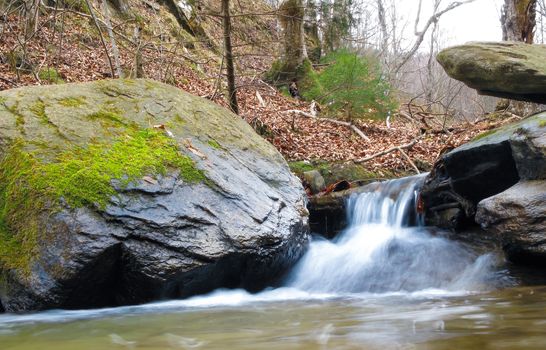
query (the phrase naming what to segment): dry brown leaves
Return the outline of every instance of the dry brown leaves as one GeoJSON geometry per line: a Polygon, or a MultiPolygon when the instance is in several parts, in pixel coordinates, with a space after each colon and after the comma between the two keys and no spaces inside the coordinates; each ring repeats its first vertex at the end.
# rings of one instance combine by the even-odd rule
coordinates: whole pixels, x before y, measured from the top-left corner
{"type": "MultiPolygon", "coordinates": [[[[356,126],[370,138],[370,142],[365,141],[347,127],[316,119],[303,117],[286,111],[291,110],[309,111],[309,104],[287,97],[260,80],[260,74],[270,66],[273,57],[265,55],[248,55],[248,46],[240,45],[238,63],[238,93],[241,116],[266,138],[289,160],[308,160],[349,161],[369,156],[389,148],[410,142],[419,135],[423,126],[417,121],[413,123],[395,115],[388,129],[384,121],[363,119],[355,122],[356,126]],[[256,95],[257,90],[263,100],[264,106],[256,95]]],[[[63,32],[51,29],[46,22],[54,20],[51,16],[47,17],[38,33],[27,43],[28,60],[34,65],[35,73],[45,67],[55,67],[66,82],[88,81],[102,79],[111,76],[105,53],[97,37],[89,34],[89,24],[82,23],[83,19],[68,13],[63,19],[63,32]]],[[[220,59],[201,49],[194,52],[172,45],[168,48],[161,48],[159,43],[149,42],[144,49],[144,68],[147,77],[171,83],[190,93],[209,98],[220,105],[227,106],[224,97],[223,76],[219,74],[220,59]]],[[[482,131],[492,128],[497,125],[486,121],[475,124],[453,124],[448,131],[428,130],[425,136],[414,146],[406,151],[410,158],[417,162],[432,164],[441,152],[466,142],[482,131]]],[[[0,50],[4,59],[0,64],[0,90],[21,86],[44,84],[48,83],[35,78],[37,74],[17,74],[5,56],[20,44],[21,24],[17,16],[10,16],[4,23],[0,50]]],[[[364,163],[371,169],[411,170],[410,164],[396,151],[364,163]]],[[[134,47],[120,39],[118,43],[123,67],[130,72],[133,64],[134,47]]],[[[124,25],[113,20],[115,28],[124,25]]],[[[151,9],[142,8],[141,13],[145,14],[151,9]]]]}

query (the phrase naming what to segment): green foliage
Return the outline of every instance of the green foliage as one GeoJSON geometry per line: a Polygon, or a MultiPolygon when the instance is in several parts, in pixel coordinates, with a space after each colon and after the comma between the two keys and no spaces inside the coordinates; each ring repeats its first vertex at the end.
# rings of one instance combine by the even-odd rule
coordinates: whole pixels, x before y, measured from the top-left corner
{"type": "Polygon", "coordinates": [[[321,18],[324,23],[323,34],[324,47],[330,52],[339,49],[341,44],[341,39],[345,37],[349,34],[351,28],[355,22],[355,19],[352,13],[355,9],[355,0],[346,0],[342,1],[338,0],[323,0],[320,2],[321,18]]]}
{"type": "Polygon", "coordinates": [[[46,81],[53,84],[61,84],[66,82],[61,78],[61,77],[59,73],[55,68],[49,67],[50,68],[43,69],[38,72],[38,77],[42,80],[46,81]]]}
{"type": "Polygon", "coordinates": [[[87,14],[90,14],[90,11],[85,0],[62,0],[62,2],[61,2],[64,6],[73,10],[87,14]]]}
{"type": "Polygon", "coordinates": [[[22,142],[16,142],[0,159],[0,253],[0,268],[28,271],[31,261],[37,254],[37,242],[45,237],[39,237],[44,216],[57,212],[63,203],[72,208],[92,206],[101,210],[105,208],[111,198],[117,194],[114,184],[122,188],[146,175],[166,174],[168,168],[178,169],[183,180],[190,183],[205,181],[205,176],[201,170],[197,169],[191,158],[180,153],[177,142],[161,132],[147,129],[141,130],[128,129],[126,134],[116,139],[114,143],[91,143],[87,148],[77,147],[60,152],[51,162],[43,160],[48,157],[38,151],[26,152],[22,142]]]}
{"type": "Polygon", "coordinates": [[[300,85],[300,90],[305,98],[309,100],[313,99],[325,106],[334,114],[344,113],[347,118],[356,118],[365,116],[378,117],[385,117],[388,112],[396,107],[394,102],[390,97],[391,86],[384,78],[378,64],[367,58],[345,50],[341,50],[328,55],[321,61],[328,66],[320,72],[309,72],[300,85]]]}

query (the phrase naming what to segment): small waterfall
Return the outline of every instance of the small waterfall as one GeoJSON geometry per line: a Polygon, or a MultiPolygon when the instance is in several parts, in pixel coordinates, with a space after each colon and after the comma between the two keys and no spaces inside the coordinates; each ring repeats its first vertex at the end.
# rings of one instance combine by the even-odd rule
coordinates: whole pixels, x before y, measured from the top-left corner
{"type": "Polygon", "coordinates": [[[414,211],[417,189],[423,179],[423,175],[404,179],[388,181],[381,185],[377,191],[356,195],[350,198],[347,206],[349,227],[333,241],[317,238],[313,240],[308,251],[289,276],[286,286],[310,292],[342,294],[351,293],[374,293],[411,292],[434,289],[449,291],[474,291],[491,287],[491,280],[498,262],[496,257],[491,254],[480,256],[457,243],[441,237],[434,236],[423,226],[420,216],[414,211]]]}

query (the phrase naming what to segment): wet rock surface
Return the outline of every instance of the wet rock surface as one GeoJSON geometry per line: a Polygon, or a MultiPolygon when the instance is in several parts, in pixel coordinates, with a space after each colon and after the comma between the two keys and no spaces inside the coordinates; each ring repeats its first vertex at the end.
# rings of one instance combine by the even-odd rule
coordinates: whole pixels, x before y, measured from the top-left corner
{"type": "Polygon", "coordinates": [[[203,99],[192,96],[170,86],[147,80],[114,80],[99,82],[46,87],[33,87],[1,92],[0,121],[0,156],[15,139],[39,141],[47,146],[52,155],[69,145],[84,147],[92,140],[112,138],[119,131],[109,123],[86,117],[107,105],[118,112],[124,124],[146,128],[159,123],[179,144],[180,151],[192,159],[196,166],[206,177],[205,181],[189,182],[176,170],[170,169],[167,173],[147,176],[122,186],[112,181],[117,194],[111,198],[105,208],[90,206],[74,208],[63,205],[64,209],[44,215],[37,243],[37,255],[32,258],[29,272],[1,267],[0,292],[0,310],[15,312],[53,308],[83,308],[141,303],[159,299],[185,297],[223,287],[243,287],[255,291],[268,285],[285,272],[302,254],[308,239],[306,200],[301,183],[289,170],[282,156],[237,116],[203,99]],[[28,109],[40,99],[50,124],[44,124],[28,109]],[[82,99],[84,103],[64,106],[57,101],[70,101],[69,97],[82,99]]]}
{"type": "Polygon", "coordinates": [[[499,236],[504,249],[510,259],[514,261],[518,261],[546,266],[546,180],[535,180],[533,181],[523,181],[497,195],[482,200],[478,205],[476,217],[476,221],[482,228],[499,236]]]}

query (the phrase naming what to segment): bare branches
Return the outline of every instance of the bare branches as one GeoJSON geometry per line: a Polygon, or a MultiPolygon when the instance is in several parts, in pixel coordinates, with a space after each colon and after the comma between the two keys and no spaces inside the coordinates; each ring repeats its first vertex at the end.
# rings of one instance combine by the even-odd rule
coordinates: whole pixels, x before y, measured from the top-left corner
{"type": "Polygon", "coordinates": [[[408,149],[414,146],[424,135],[420,135],[412,141],[402,145],[392,147],[388,149],[374,154],[370,156],[355,160],[354,162],[358,164],[366,162],[378,157],[388,154],[395,151],[399,151],[403,155],[406,160],[409,160],[410,165],[419,173],[418,169],[408,156],[403,150],[408,149]]]}
{"type": "MultiPolygon", "coordinates": [[[[422,43],[424,39],[426,34],[430,27],[432,25],[438,21],[442,15],[458,7],[475,1],[476,0],[467,0],[465,1],[458,1],[450,3],[447,7],[442,10],[435,11],[432,15],[427,21],[423,28],[419,31],[417,28],[418,24],[418,21],[416,21],[415,28],[416,29],[415,33],[417,37],[413,45],[409,51],[405,54],[400,62],[396,67],[394,71],[396,73],[407,63],[410,58],[414,56],[417,51],[422,43]]],[[[421,4],[421,0],[419,6],[419,8],[421,4]]]]}
{"type": "Polygon", "coordinates": [[[363,133],[360,129],[353,124],[352,123],[339,120],[335,119],[320,117],[316,117],[313,115],[300,110],[288,110],[283,112],[284,113],[292,113],[300,115],[309,118],[313,118],[322,121],[324,121],[339,125],[345,126],[349,128],[364,140],[367,142],[371,142],[370,138],[363,133]]]}

